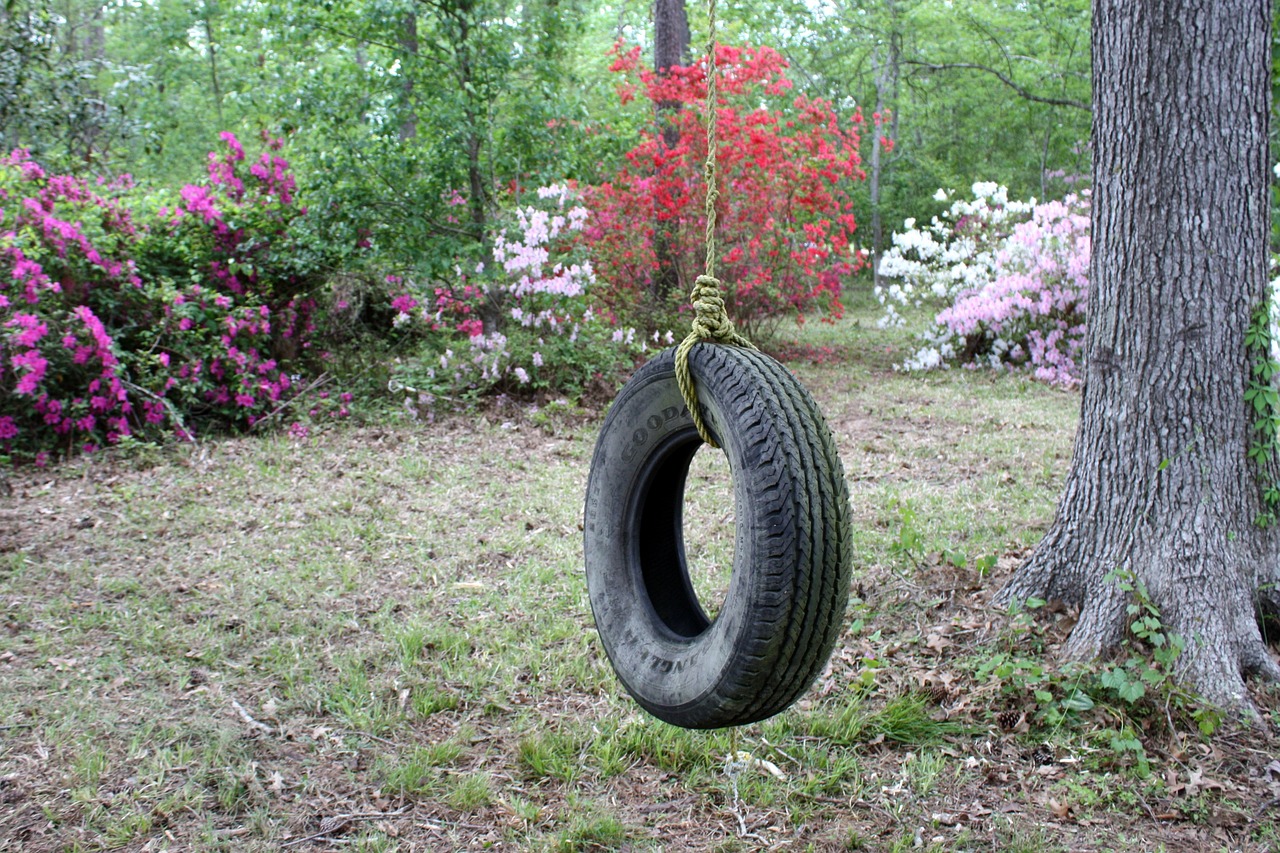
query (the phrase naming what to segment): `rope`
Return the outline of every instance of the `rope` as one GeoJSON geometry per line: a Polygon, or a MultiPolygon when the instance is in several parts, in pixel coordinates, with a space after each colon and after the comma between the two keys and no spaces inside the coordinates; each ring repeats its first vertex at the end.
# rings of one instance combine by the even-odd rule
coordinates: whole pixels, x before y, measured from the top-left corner
{"type": "Polygon", "coordinates": [[[706,99],[707,155],[704,167],[704,179],[706,186],[705,273],[697,277],[690,299],[695,314],[690,334],[678,346],[675,356],[675,370],[678,386],[700,436],[706,443],[715,448],[720,447],[709,431],[698,404],[695,385],[688,359],[692,347],[699,342],[718,343],[756,349],[749,340],[736,331],[727,313],[721,291],[722,283],[716,276],[716,206],[719,196],[716,174],[716,160],[718,151],[716,41],[716,0],[708,0],[709,40],[707,52],[707,94],[706,99]]]}

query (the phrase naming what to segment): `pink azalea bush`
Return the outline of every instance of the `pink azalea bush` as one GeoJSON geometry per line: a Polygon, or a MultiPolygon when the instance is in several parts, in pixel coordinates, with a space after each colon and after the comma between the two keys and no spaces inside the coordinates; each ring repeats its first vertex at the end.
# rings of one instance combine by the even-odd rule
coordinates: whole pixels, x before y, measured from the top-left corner
{"type": "Polygon", "coordinates": [[[274,139],[252,163],[233,134],[222,134],[226,150],[210,155],[207,181],[182,187],[177,193],[143,196],[128,178],[94,184],[82,178],[48,174],[21,149],[0,160],[0,451],[42,461],[52,454],[94,450],[129,437],[188,436],[198,427],[242,428],[275,411],[294,392],[294,378],[311,346],[314,278],[295,267],[301,252],[291,228],[306,211],[296,206],[294,181],[274,139]]]}
{"type": "MultiPolygon", "coordinates": [[[[578,395],[594,382],[612,382],[619,372],[634,365],[637,356],[648,346],[648,339],[623,326],[598,302],[599,284],[581,236],[589,216],[571,185],[542,186],[522,199],[494,238],[490,258],[467,269],[455,265],[453,279],[421,285],[398,279],[391,285],[403,291],[393,302],[398,312],[392,325],[423,334],[425,342],[419,354],[396,365],[393,384],[410,389],[409,409],[416,411],[440,398],[457,400],[487,393],[531,393],[552,391],[578,395]]],[[[658,343],[674,341],[672,333],[654,338],[658,343]]]]}
{"type": "MultiPolygon", "coordinates": [[[[994,184],[974,184],[974,199],[958,199],[928,226],[918,229],[910,219],[904,232],[894,235],[894,247],[883,257],[879,274],[892,283],[878,287],[876,294],[885,308],[882,325],[902,324],[899,306],[931,306],[937,309],[931,328],[923,334],[926,344],[902,365],[907,370],[931,369],[957,363],[964,366],[1028,370],[1039,380],[1067,387],[1077,385],[1082,376],[1090,246],[1088,194],[1070,195],[1057,202],[1010,202],[1004,189],[994,184]]],[[[938,200],[947,200],[948,194],[939,190],[938,200]]]]}

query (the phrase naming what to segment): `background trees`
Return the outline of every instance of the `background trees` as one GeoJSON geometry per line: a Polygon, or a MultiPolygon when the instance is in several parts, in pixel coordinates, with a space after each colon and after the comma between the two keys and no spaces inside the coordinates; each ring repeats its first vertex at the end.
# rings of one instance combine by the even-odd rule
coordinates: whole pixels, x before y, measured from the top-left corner
{"type": "MultiPolygon", "coordinates": [[[[251,138],[264,129],[288,135],[299,175],[324,174],[334,193],[349,193],[360,208],[435,220],[414,238],[450,236],[429,206],[445,188],[466,191],[470,229],[480,228],[495,192],[513,179],[593,178],[634,143],[636,124],[613,103],[605,53],[616,39],[653,51],[655,30],[685,4],[593,3],[582,0],[427,2],[423,0],[341,0],[323,5],[212,0],[192,4],[158,0],[104,7],[82,0],[9,0],[2,15],[11,96],[0,113],[4,142],[77,158],[98,170],[130,171],[139,179],[190,180],[200,175],[200,160],[224,129],[251,138]]],[[[881,156],[876,201],[866,205],[890,224],[929,211],[928,198],[938,186],[964,186],[977,178],[998,177],[1016,197],[1050,192],[1056,173],[1083,174],[1087,167],[1087,5],[1081,0],[950,4],[935,0],[886,0],[872,5],[835,1],[814,12],[805,4],[722,3],[720,14],[725,43],[768,45],[784,53],[803,92],[832,101],[840,110],[882,114],[882,133],[868,134],[866,160],[881,156]]],[[[688,12],[697,52],[706,27],[705,10],[695,4],[688,12]]],[[[673,37],[671,50],[688,50],[673,37]]]]}
{"type": "MultiPolygon", "coordinates": [[[[307,307],[304,327],[324,359],[306,369],[352,374],[380,389],[395,358],[431,397],[550,386],[534,374],[554,338],[576,343],[584,328],[628,351],[680,324],[672,312],[687,272],[702,265],[697,198],[701,146],[698,56],[686,57],[689,44],[705,44],[707,17],[702,6],[580,0],[334,0],[330,3],[154,0],[105,6],[84,0],[9,0],[0,14],[0,69],[15,96],[0,102],[0,132],[7,147],[31,149],[5,166],[16,194],[2,201],[11,227],[30,193],[46,195],[40,219],[10,236],[10,261],[54,270],[63,260],[56,222],[79,228],[83,198],[60,195],[65,179],[118,188],[108,201],[143,234],[118,260],[148,271],[154,311],[197,284],[246,309],[223,275],[258,275],[264,246],[288,249],[262,281],[287,268],[289,298],[307,307]],[[227,134],[240,146],[264,139],[295,181],[284,200],[276,165],[245,164],[268,171],[262,205],[290,208],[287,228],[232,198],[204,207],[194,195],[221,181],[227,134]],[[180,211],[228,234],[217,241],[179,240],[180,258],[157,238],[180,211]],[[634,51],[642,67],[663,66],[667,89],[612,75],[609,65],[634,51]],[[585,198],[597,203],[595,227],[554,225],[585,198]],[[461,353],[485,369],[434,371],[461,353]],[[42,169],[52,185],[36,187],[25,164],[42,169]],[[539,294],[537,311],[524,310],[529,287],[539,294]],[[662,132],[655,135],[655,106],[663,110],[662,132]]],[[[723,150],[731,187],[721,228],[733,313],[759,336],[767,336],[781,317],[831,307],[900,219],[937,213],[934,190],[996,174],[1016,192],[1042,192],[1083,165],[1087,85],[1079,73],[1087,16],[1078,0],[953,5],[939,0],[886,0],[876,4],[723,4],[720,23],[732,75],[720,121],[733,144],[723,150]],[[771,64],[759,97],[741,90],[762,56],[771,64]]],[[[45,323],[57,330],[81,304],[64,298],[93,289],[70,274],[45,323]]],[[[591,358],[589,375],[606,387],[628,358],[591,358]]],[[[287,359],[310,354],[273,342],[286,376],[304,370],[287,359]]],[[[105,329],[117,348],[133,346],[128,328],[105,329]]],[[[7,296],[5,323],[29,310],[7,296]]],[[[21,372],[10,363],[1,381],[15,388],[21,372]]],[[[135,366],[127,381],[156,393],[135,366]]],[[[85,259],[98,249],[88,228],[85,259]]],[[[264,293],[268,311],[285,307],[264,293]]],[[[9,340],[8,357],[25,347],[9,340]]]]}
{"type": "MultiPolygon", "coordinates": [[[[873,4],[834,0],[813,13],[804,2],[773,4],[766,10],[751,2],[733,3],[723,15],[728,29],[746,41],[759,40],[779,48],[792,63],[798,80],[841,105],[860,104],[869,117],[878,114],[880,131],[869,144],[892,140],[892,151],[868,145],[868,180],[860,199],[867,224],[878,214],[891,230],[908,217],[926,219],[935,211],[926,202],[939,187],[963,189],[976,180],[996,180],[1008,187],[1012,198],[1045,197],[1063,191],[1063,180],[1088,174],[1089,104],[1089,9],[1087,0],[1036,0],[1027,4],[988,0],[955,4],[933,0],[879,0],[873,4]]],[[[865,244],[883,245],[864,234],[865,244]]]]}

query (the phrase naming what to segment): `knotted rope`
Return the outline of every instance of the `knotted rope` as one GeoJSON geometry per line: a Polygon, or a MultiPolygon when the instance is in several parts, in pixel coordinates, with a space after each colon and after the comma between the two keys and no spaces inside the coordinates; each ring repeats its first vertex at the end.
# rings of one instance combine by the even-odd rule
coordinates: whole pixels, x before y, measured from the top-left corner
{"type": "Polygon", "coordinates": [[[697,277],[690,299],[695,314],[690,334],[679,344],[675,356],[675,370],[678,386],[700,436],[710,446],[718,448],[704,420],[698,404],[695,384],[687,357],[693,346],[701,342],[724,344],[756,349],[752,343],[737,331],[728,316],[721,292],[722,282],[715,276],[716,256],[716,206],[719,196],[716,175],[716,162],[718,146],[717,109],[718,104],[716,58],[716,1],[709,0],[709,41],[707,53],[707,94],[706,99],[707,155],[704,167],[706,190],[705,273],[697,277]]]}

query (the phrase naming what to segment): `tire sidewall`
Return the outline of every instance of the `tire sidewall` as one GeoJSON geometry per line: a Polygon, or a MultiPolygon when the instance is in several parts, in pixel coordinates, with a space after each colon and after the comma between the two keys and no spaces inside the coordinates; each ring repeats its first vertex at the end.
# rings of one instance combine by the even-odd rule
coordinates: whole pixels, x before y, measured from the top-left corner
{"type": "MultiPolygon", "coordinates": [[[[733,478],[736,525],[733,574],[722,607],[707,629],[695,637],[682,637],[667,627],[654,609],[642,576],[638,551],[639,509],[647,494],[646,472],[654,459],[688,442],[701,443],[675,379],[672,352],[668,350],[642,367],[622,391],[605,420],[593,458],[584,516],[584,545],[590,602],[604,647],[626,689],[643,706],[670,722],[690,714],[690,724],[697,725],[697,708],[721,690],[727,674],[735,670],[740,634],[751,606],[751,547],[750,537],[744,536],[744,511],[749,512],[750,496],[739,470],[742,454],[735,431],[724,429],[724,414],[713,383],[699,382],[699,399],[704,419],[728,457],[733,478]]],[[[698,347],[690,355],[696,366],[698,347]]]]}

